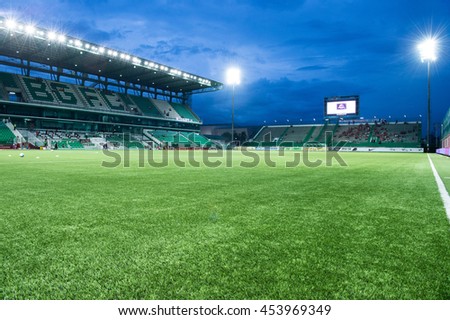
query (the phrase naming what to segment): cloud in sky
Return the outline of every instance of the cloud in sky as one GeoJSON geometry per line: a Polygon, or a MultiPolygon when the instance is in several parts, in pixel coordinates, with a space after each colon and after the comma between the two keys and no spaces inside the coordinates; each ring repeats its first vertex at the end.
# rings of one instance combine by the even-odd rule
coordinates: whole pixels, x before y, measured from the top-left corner
{"type": "MultiPolygon", "coordinates": [[[[450,7],[447,0],[413,1],[400,0],[358,1],[344,0],[302,1],[294,0],[279,2],[266,0],[240,1],[236,0],[212,1],[140,1],[134,2],[114,0],[90,1],[67,1],[22,0],[19,4],[10,0],[4,5],[3,14],[13,12],[22,18],[32,19],[45,27],[58,27],[76,36],[150,59],[219,81],[224,81],[225,70],[232,65],[242,68],[243,80],[236,93],[236,120],[242,124],[281,119],[295,119],[303,115],[304,120],[323,117],[323,97],[330,95],[361,94],[361,114],[366,117],[394,115],[400,117],[406,113],[413,118],[426,112],[426,68],[419,60],[416,47],[419,36],[439,30],[443,42],[439,59],[432,67],[432,88],[433,122],[437,122],[444,114],[449,106],[448,85],[450,81],[450,34],[449,25],[450,7]]],[[[225,86],[222,91],[193,96],[193,108],[206,122],[229,122],[231,89],[225,86]]]]}

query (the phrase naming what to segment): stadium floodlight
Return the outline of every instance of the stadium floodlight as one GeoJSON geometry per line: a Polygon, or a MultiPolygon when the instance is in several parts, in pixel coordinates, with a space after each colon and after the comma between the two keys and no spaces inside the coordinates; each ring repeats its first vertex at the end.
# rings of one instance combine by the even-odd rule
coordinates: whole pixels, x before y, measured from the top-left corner
{"type": "Polygon", "coordinates": [[[52,31],[50,31],[49,33],[48,31],[47,38],[50,40],[55,40],[57,37],[56,33],[52,31]]]}
{"type": "Polygon", "coordinates": [[[436,55],[437,49],[437,43],[436,39],[430,38],[429,38],[420,43],[418,46],[419,51],[421,59],[422,62],[429,61],[435,61],[437,58],[437,53],[436,55]]]}
{"type": "Polygon", "coordinates": [[[436,61],[437,57],[437,52],[438,44],[436,39],[430,37],[421,42],[418,46],[420,57],[422,62],[427,62],[427,77],[428,81],[427,100],[427,152],[429,152],[430,138],[430,133],[431,127],[430,129],[431,106],[431,75],[430,66],[431,62],[436,61]]]}
{"type": "Polygon", "coordinates": [[[32,25],[28,25],[25,27],[25,31],[28,35],[32,35],[34,34],[36,30],[34,26],[32,25]]]}
{"type": "Polygon", "coordinates": [[[59,36],[58,34],[58,38],[57,36],[59,42],[62,43],[64,43],[66,40],[66,36],[62,34],[60,34],[59,36]]]}
{"type": "Polygon", "coordinates": [[[239,69],[237,68],[231,68],[227,70],[227,84],[231,85],[232,87],[232,109],[231,138],[231,146],[233,149],[234,141],[234,110],[235,90],[235,86],[240,84],[241,73],[239,69]]]}
{"type": "Polygon", "coordinates": [[[230,85],[234,85],[232,86],[239,85],[240,83],[240,76],[241,78],[240,70],[236,68],[229,68],[227,72],[227,83],[230,85]]]}
{"type": "Polygon", "coordinates": [[[16,27],[17,23],[15,20],[9,19],[5,21],[5,26],[9,29],[14,29],[16,27]]]}

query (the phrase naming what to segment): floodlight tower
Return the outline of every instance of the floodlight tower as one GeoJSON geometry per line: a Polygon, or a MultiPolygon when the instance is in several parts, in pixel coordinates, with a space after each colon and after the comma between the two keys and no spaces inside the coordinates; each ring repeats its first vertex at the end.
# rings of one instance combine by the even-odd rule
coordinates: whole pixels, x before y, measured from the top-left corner
{"type": "Polygon", "coordinates": [[[427,106],[427,152],[429,152],[430,138],[430,123],[431,109],[430,90],[431,86],[430,85],[430,80],[431,76],[430,67],[431,62],[436,61],[437,57],[436,53],[437,49],[437,41],[432,38],[428,38],[419,44],[418,47],[422,63],[423,62],[427,62],[427,73],[428,83],[427,106]]]}
{"type": "Polygon", "coordinates": [[[236,68],[229,68],[227,72],[227,84],[231,85],[232,87],[232,121],[231,126],[232,124],[231,131],[231,141],[232,147],[233,149],[234,139],[234,110],[235,90],[235,86],[240,84],[240,79],[241,75],[240,74],[240,70],[236,68]]]}

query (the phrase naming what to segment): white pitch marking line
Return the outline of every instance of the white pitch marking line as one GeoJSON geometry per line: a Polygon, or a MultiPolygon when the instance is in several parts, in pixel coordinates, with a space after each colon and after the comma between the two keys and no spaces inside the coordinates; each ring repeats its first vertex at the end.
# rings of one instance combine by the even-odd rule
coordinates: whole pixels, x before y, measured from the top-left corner
{"type": "Polygon", "coordinates": [[[431,168],[433,172],[441,197],[444,204],[444,208],[445,208],[448,219],[450,220],[450,197],[443,182],[438,173],[433,163],[429,154],[428,155],[428,156],[431,168]]]}

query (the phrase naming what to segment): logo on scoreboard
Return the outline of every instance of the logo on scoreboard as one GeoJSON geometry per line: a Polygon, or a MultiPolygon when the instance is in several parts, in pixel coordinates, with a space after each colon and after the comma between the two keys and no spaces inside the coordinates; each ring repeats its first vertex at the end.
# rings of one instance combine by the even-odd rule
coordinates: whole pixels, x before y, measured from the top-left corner
{"type": "Polygon", "coordinates": [[[337,104],[337,110],[346,110],[347,108],[346,103],[341,103],[337,104]]]}

